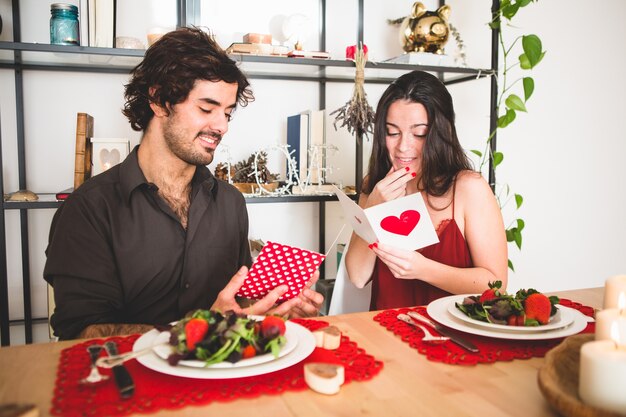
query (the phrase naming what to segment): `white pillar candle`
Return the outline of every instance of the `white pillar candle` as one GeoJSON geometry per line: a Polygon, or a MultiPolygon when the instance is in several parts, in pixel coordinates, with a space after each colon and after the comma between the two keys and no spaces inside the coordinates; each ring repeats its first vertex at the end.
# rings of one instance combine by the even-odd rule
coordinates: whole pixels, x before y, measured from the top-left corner
{"type": "Polygon", "coordinates": [[[626,275],[617,275],[607,279],[605,283],[604,300],[604,309],[615,308],[626,309],[626,275]]]}
{"type": "Polygon", "coordinates": [[[613,340],[611,332],[612,330],[613,323],[617,324],[618,339],[616,341],[619,345],[626,346],[626,310],[611,309],[607,309],[596,312],[595,335],[595,340],[613,340]]]}
{"type": "Polygon", "coordinates": [[[579,394],[582,400],[588,405],[609,411],[620,413],[626,413],[626,397],[625,393],[626,381],[626,346],[616,343],[620,336],[618,322],[614,321],[611,327],[611,336],[613,340],[602,340],[589,342],[582,345],[580,353],[579,394]]]}

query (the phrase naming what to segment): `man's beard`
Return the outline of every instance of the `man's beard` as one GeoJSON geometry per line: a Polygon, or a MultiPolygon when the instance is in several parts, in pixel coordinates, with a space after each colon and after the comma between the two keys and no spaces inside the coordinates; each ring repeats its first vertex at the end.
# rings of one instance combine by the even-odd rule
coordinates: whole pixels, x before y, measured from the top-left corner
{"type": "MultiPolygon", "coordinates": [[[[199,152],[194,146],[195,139],[187,142],[186,136],[186,132],[177,128],[175,123],[170,121],[164,126],[163,133],[165,142],[172,153],[185,162],[192,165],[208,165],[214,160],[214,150],[206,148],[199,152]]],[[[195,136],[203,135],[210,136],[219,141],[222,136],[215,132],[200,132],[195,136]]]]}

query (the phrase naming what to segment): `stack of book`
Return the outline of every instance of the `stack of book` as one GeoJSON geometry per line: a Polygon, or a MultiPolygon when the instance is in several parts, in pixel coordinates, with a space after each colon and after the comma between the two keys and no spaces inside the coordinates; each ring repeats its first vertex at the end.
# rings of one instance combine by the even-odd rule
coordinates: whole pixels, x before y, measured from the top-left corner
{"type": "Polygon", "coordinates": [[[321,51],[313,51],[295,50],[291,50],[287,55],[288,57],[299,58],[305,58],[326,59],[331,59],[330,53],[321,51]]]}
{"type": "Polygon", "coordinates": [[[243,42],[232,43],[226,50],[227,53],[232,54],[268,55],[286,56],[289,51],[287,47],[278,45],[272,45],[272,36],[268,34],[248,33],[243,36],[243,42]]]}

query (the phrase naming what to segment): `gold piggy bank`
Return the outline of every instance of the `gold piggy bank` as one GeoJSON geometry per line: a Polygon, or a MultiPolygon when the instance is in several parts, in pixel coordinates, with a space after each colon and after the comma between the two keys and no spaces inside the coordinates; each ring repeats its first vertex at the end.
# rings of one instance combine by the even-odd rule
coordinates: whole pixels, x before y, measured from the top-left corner
{"type": "Polygon", "coordinates": [[[412,10],[412,14],[408,16],[402,21],[399,34],[402,47],[407,52],[427,52],[443,54],[443,48],[447,41],[449,36],[449,29],[448,20],[450,12],[450,6],[444,5],[436,11],[427,11],[424,5],[420,2],[414,2],[412,10]]]}

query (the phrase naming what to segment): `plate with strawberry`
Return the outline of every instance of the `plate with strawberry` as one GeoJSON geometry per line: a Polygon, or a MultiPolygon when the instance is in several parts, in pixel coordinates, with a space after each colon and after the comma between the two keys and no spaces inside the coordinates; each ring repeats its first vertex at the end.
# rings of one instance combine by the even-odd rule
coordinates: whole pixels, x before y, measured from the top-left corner
{"type": "Polygon", "coordinates": [[[297,363],[307,357],[315,349],[315,338],[308,329],[277,316],[251,316],[239,315],[232,312],[222,313],[206,310],[197,310],[183,319],[173,324],[166,329],[154,329],[139,337],[133,347],[133,352],[152,347],[152,353],[141,356],[137,360],[145,366],[156,371],[177,376],[208,379],[215,378],[231,378],[258,375],[279,370],[297,363]]]}
{"type": "MultiPolygon", "coordinates": [[[[228,314],[211,328],[208,321],[201,317],[196,317],[176,323],[170,331],[162,331],[155,340],[154,352],[173,366],[185,366],[201,368],[235,368],[256,365],[274,360],[286,355],[295,349],[298,339],[293,333],[293,329],[290,323],[285,322],[283,318],[276,316],[238,316],[233,313],[228,314]]],[[[194,314],[205,314],[206,310],[194,314]]],[[[208,314],[215,315],[214,311],[208,314]]]]}
{"type": "Polygon", "coordinates": [[[435,300],[428,305],[427,312],[435,320],[445,326],[469,333],[498,338],[537,340],[564,337],[575,334],[585,329],[588,321],[583,314],[576,310],[558,304],[558,297],[549,297],[533,289],[523,289],[513,294],[508,294],[501,289],[501,282],[490,283],[489,288],[479,295],[455,295],[435,300]]]}

